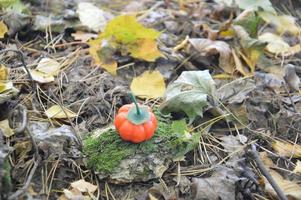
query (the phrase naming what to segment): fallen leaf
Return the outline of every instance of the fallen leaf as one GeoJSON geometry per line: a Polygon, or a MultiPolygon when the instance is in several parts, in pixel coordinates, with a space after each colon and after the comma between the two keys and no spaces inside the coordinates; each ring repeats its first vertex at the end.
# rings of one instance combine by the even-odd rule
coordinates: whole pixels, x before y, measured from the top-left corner
{"type": "Polygon", "coordinates": [[[136,43],[136,45],[134,45],[129,48],[129,52],[130,52],[132,57],[145,60],[145,61],[154,62],[157,58],[162,57],[162,55],[160,51],[158,50],[156,41],[152,39],[144,39],[142,40],[138,40],[136,43]]]}
{"type": "Polygon", "coordinates": [[[107,23],[111,18],[112,20],[112,15],[100,9],[91,3],[87,2],[80,2],[78,5],[77,13],[78,13],[80,21],[83,25],[96,32],[103,31],[107,23]]]}
{"type": "Polygon", "coordinates": [[[10,90],[14,88],[12,82],[6,82],[0,81],[0,93],[4,93],[6,91],[10,90]]]}
{"type": "Polygon", "coordinates": [[[285,80],[290,91],[294,91],[295,92],[299,91],[300,78],[299,77],[296,72],[296,68],[295,65],[291,64],[288,64],[284,66],[285,73],[284,80],[285,80]]]}
{"type": "Polygon", "coordinates": [[[275,11],[272,4],[269,0],[214,0],[217,2],[226,4],[228,6],[238,5],[239,8],[246,10],[246,9],[259,10],[259,8],[260,8],[267,11],[274,12],[276,12],[275,11]]]}
{"type": "Polygon", "coordinates": [[[40,83],[49,83],[54,81],[54,76],[46,74],[42,72],[40,72],[36,70],[30,70],[30,73],[33,79],[34,80],[40,83]]]}
{"type": "Polygon", "coordinates": [[[232,54],[234,61],[235,65],[235,69],[244,76],[249,76],[250,74],[250,70],[245,67],[242,63],[241,59],[238,56],[235,50],[232,49],[232,54]]]}
{"type": "Polygon", "coordinates": [[[115,52],[115,49],[109,45],[108,41],[105,39],[100,35],[99,34],[98,38],[89,41],[88,43],[90,47],[89,48],[89,52],[93,59],[95,65],[99,66],[107,71],[113,75],[116,75],[117,71],[117,67],[118,65],[117,63],[112,57],[115,52]]]}
{"type": "Polygon", "coordinates": [[[188,39],[188,41],[194,48],[196,50],[201,54],[206,56],[209,55],[215,55],[219,54],[219,66],[226,72],[230,74],[232,74],[234,70],[234,64],[233,60],[230,46],[225,42],[223,41],[213,41],[209,39],[199,38],[190,38],[192,39],[188,39]]]}
{"type": "Polygon", "coordinates": [[[235,25],[239,25],[243,27],[246,30],[250,36],[250,37],[254,38],[257,37],[258,27],[261,21],[262,21],[261,19],[256,12],[252,9],[249,9],[245,10],[237,16],[234,22],[235,25]]]}
{"type": "Polygon", "coordinates": [[[272,147],[276,152],[277,154],[284,157],[288,157],[299,158],[301,157],[301,145],[296,144],[292,144],[288,142],[284,141],[276,140],[272,143],[272,147]]]}
{"type": "Polygon", "coordinates": [[[97,190],[97,186],[85,181],[85,180],[82,179],[71,183],[71,186],[76,189],[83,193],[84,192],[93,193],[97,190]]]}
{"type": "Polygon", "coordinates": [[[48,109],[45,112],[45,113],[49,119],[50,118],[59,119],[72,118],[77,116],[77,114],[70,110],[64,107],[62,109],[62,107],[58,105],[54,105],[52,106],[48,109]]]}
{"type": "Polygon", "coordinates": [[[57,76],[59,73],[61,66],[56,60],[49,58],[44,58],[42,59],[41,59],[36,68],[37,69],[31,70],[30,71],[31,75],[33,79],[34,80],[40,83],[46,83],[53,82],[54,80],[54,76],[57,76]]]}
{"type": "Polygon", "coordinates": [[[301,161],[299,160],[297,160],[296,166],[293,171],[295,173],[297,173],[301,174],[301,161]]]}
{"type": "Polygon", "coordinates": [[[121,43],[127,45],[135,44],[136,41],[143,39],[153,39],[153,40],[157,39],[160,34],[159,32],[153,29],[147,28],[145,28],[142,24],[138,23],[138,22],[135,16],[129,15],[122,15],[116,17],[107,24],[104,31],[104,37],[107,38],[113,38],[115,43],[121,43]]]}
{"type": "Polygon", "coordinates": [[[203,108],[208,105],[207,95],[211,95],[210,96],[214,95],[215,89],[215,83],[210,74],[208,70],[202,71],[185,71],[180,75],[178,79],[169,85],[166,90],[164,97],[164,101],[161,105],[160,110],[164,113],[178,112],[182,112],[186,113],[189,118],[191,123],[195,118],[197,116],[203,116],[203,108]]]}
{"type": "Polygon", "coordinates": [[[255,73],[255,69],[256,65],[259,61],[264,55],[264,49],[267,44],[263,42],[256,39],[250,37],[248,32],[241,26],[237,25],[236,25],[232,27],[234,28],[234,29],[238,39],[241,46],[241,51],[239,51],[240,56],[242,57],[247,64],[250,69],[251,74],[255,73]]]}
{"type": "Polygon", "coordinates": [[[297,20],[293,17],[288,15],[279,15],[269,12],[259,12],[259,15],[266,23],[271,24],[275,26],[277,31],[280,35],[285,34],[283,33],[288,32],[294,35],[296,35],[300,34],[301,29],[297,26],[296,21],[297,20]]]}
{"type": "Polygon", "coordinates": [[[159,71],[145,71],[144,73],[137,77],[133,79],[130,87],[132,92],[137,96],[138,96],[142,98],[156,98],[163,97],[165,90],[165,84],[164,79],[162,75],[159,71]]]}
{"type": "Polygon", "coordinates": [[[1,22],[0,20],[0,39],[4,38],[5,34],[8,32],[8,28],[7,27],[2,20],[1,22]]]}
{"type": "MultiPolygon", "coordinates": [[[[288,180],[284,179],[279,173],[274,170],[271,170],[270,168],[269,172],[277,184],[282,190],[286,196],[290,199],[294,199],[299,200],[301,199],[301,186],[295,182],[288,180]]],[[[265,178],[265,189],[267,192],[275,197],[279,197],[278,196],[275,192],[275,191],[268,181],[265,178]]]]}
{"type": "Polygon", "coordinates": [[[83,32],[81,31],[76,31],[76,32],[71,34],[71,36],[75,39],[73,40],[78,40],[82,42],[86,42],[91,39],[96,38],[97,38],[97,34],[83,32]]]}
{"type": "Polygon", "coordinates": [[[57,76],[59,73],[61,66],[56,60],[49,58],[44,58],[42,59],[41,59],[36,68],[37,71],[44,73],[50,76],[57,76]]]}
{"type": "Polygon", "coordinates": [[[8,69],[5,65],[1,64],[0,65],[0,81],[7,80],[8,79],[8,75],[9,71],[8,69]]]}
{"type": "Polygon", "coordinates": [[[210,177],[200,178],[193,178],[192,180],[191,191],[192,198],[191,199],[199,200],[203,199],[220,200],[235,200],[235,185],[238,180],[239,182],[239,176],[238,178],[234,170],[226,167],[220,166],[216,168],[215,169],[210,177]]]}
{"type": "Polygon", "coordinates": [[[10,137],[14,135],[14,133],[12,129],[10,128],[8,120],[6,119],[7,120],[0,121],[0,129],[5,137],[10,137]]]}
{"type": "Polygon", "coordinates": [[[258,37],[258,38],[260,41],[267,42],[268,44],[266,47],[266,48],[270,53],[279,54],[286,52],[289,48],[290,47],[288,43],[287,43],[279,36],[275,34],[266,32],[258,37]]]}

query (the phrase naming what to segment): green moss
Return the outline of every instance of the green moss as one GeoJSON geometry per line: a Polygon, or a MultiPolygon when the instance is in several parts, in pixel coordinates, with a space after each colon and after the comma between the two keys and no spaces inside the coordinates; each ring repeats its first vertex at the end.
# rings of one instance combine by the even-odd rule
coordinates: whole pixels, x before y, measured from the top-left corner
{"type": "MultiPolygon", "coordinates": [[[[8,194],[11,190],[12,186],[11,175],[10,170],[11,172],[11,167],[9,161],[6,159],[5,159],[3,164],[2,185],[3,188],[0,188],[0,192],[3,194],[8,194]]],[[[0,198],[1,200],[1,195],[0,198]]]]}
{"type": "Polygon", "coordinates": [[[151,140],[142,143],[136,144],[126,142],[122,140],[114,129],[110,129],[101,134],[96,139],[93,135],[84,140],[84,152],[88,159],[87,160],[88,167],[94,169],[99,172],[104,173],[109,173],[113,171],[115,167],[119,165],[122,160],[132,155],[138,154],[146,154],[160,152],[165,152],[170,155],[170,158],[175,155],[179,155],[179,152],[183,152],[186,150],[187,144],[182,137],[177,134],[173,133],[171,126],[171,122],[168,117],[164,117],[155,112],[159,121],[157,130],[155,134],[151,140]]]}

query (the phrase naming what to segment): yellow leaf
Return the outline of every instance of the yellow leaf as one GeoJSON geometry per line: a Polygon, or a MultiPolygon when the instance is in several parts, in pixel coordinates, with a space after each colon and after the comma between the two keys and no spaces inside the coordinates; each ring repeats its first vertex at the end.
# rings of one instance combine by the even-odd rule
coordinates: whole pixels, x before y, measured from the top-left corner
{"type": "Polygon", "coordinates": [[[10,137],[14,135],[14,133],[12,129],[10,128],[8,120],[6,119],[7,120],[0,121],[0,129],[5,137],[10,137]]]}
{"type": "Polygon", "coordinates": [[[297,173],[301,174],[301,162],[299,159],[296,164],[296,166],[294,170],[292,171],[295,173],[297,173]]]}
{"type": "Polygon", "coordinates": [[[77,116],[77,114],[70,110],[64,107],[62,109],[62,107],[58,105],[54,105],[52,106],[48,109],[45,111],[45,115],[46,114],[48,118],[61,119],[72,118],[77,116]]]}
{"type": "Polygon", "coordinates": [[[8,79],[8,75],[9,71],[7,67],[5,65],[1,64],[0,65],[0,80],[7,80],[8,79]]]}
{"type": "Polygon", "coordinates": [[[106,27],[105,26],[104,34],[105,38],[112,38],[117,41],[116,42],[124,44],[129,44],[141,39],[153,39],[153,40],[157,39],[160,34],[159,32],[153,29],[147,28],[145,28],[142,24],[138,23],[138,22],[135,16],[129,15],[122,15],[116,17],[108,23],[106,27]]]}
{"type": "Polygon", "coordinates": [[[8,28],[7,27],[2,20],[1,22],[0,20],[0,39],[4,38],[4,35],[8,32],[8,28]]]}
{"type": "Polygon", "coordinates": [[[107,45],[107,43],[102,34],[100,34],[97,38],[88,42],[89,46],[89,53],[92,57],[95,65],[99,66],[107,71],[113,75],[116,75],[117,67],[118,66],[117,62],[113,59],[112,58],[114,51],[115,50],[111,50],[110,47],[106,47],[107,45]],[[100,52],[103,50],[105,53],[100,52]]]}
{"type": "Polygon", "coordinates": [[[134,58],[137,58],[145,60],[151,62],[155,61],[157,58],[162,56],[161,52],[158,50],[157,45],[155,40],[149,39],[145,39],[137,41],[137,43],[130,48],[129,51],[134,58]]]}
{"type": "Polygon", "coordinates": [[[144,73],[137,77],[133,79],[130,87],[132,91],[135,95],[140,97],[143,98],[154,98],[163,97],[165,90],[165,84],[164,79],[162,75],[159,71],[145,71],[144,73]]]}
{"type": "Polygon", "coordinates": [[[301,156],[301,146],[297,144],[293,144],[286,142],[277,140],[276,139],[274,143],[273,141],[272,147],[276,152],[276,153],[280,155],[280,156],[287,157],[300,158],[301,156]]]}
{"type": "Polygon", "coordinates": [[[231,79],[234,77],[232,75],[225,73],[221,73],[223,74],[217,74],[212,77],[215,79],[231,79]]]}
{"type": "Polygon", "coordinates": [[[259,12],[259,16],[267,23],[269,24],[273,24],[276,28],[278,33],[282,35],[283,33],[288,32],[294,35],[296,35],[300,34],[300,27],[297,26],[295,18],[291,16],[287,15],[277,15],[270,12],[259,12]]]}

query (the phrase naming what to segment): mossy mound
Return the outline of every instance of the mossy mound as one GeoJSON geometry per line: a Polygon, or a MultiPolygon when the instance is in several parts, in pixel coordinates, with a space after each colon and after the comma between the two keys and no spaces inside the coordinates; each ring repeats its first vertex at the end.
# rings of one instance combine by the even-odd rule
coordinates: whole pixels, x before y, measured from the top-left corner
{"type": "Polygon", "coordinates": [[[161,116],[157,114],[158,122],[158,128],[152,139],[143,143],[135,144],[121,140],[121,139],[116,131],[113,127],[106,130],[99,134],[99,131],[96,131],[90,136],[84,140],[84,152],[87,157],[87,163],[88,167],[93,169],[99,173],[102,177],[109,176],[113,179],[123,182],[138,181],[144,181],[161,176],[168,167],[173,157],[184,151],[187,145],[179,134],[173,132],[171,126],[171,122],[169,118],[161,116]],[[96,138],[95,135],[99,135],[96,138]]]}

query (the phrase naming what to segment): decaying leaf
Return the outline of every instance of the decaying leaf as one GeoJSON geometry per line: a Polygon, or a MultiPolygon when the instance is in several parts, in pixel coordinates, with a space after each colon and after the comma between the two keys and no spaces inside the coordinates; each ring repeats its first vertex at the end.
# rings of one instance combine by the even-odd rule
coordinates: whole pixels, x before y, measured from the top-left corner
{"type": "Polygon", "coordinates": [[[6,119],[7,120],[0,121],[0,129],[5,137],[10,137],[14,135],[14,133],[12,129],[10,128],[8,120],[6,119]]]}
{"type": "Polygon", "coordinates": [[[110,14],[106,12],[105,12],[91,3],[87,2],[80,2],[78,5],[77,14],[78,12],[79,18],[80,20],[83,25],[96,32],[103,31],[106,24],[113,16],[110,14]]]}
{"type": "Polygon", "coordinates": [[[199,38],[192,38],[187,41],[193,46],[193,48],[196,50],[201,54],[205,56],[206,55],[214,55],[219,54],[219,66],[226,72],[232,74],[234,70],[234,64],[233,60],[230,46],[225,42],[223,41],[213,41],[209,39],[199,38]]]}
{"type": "Polygon", "coordinates": [[[71,186],[76,189],[80,191],[80,192],[84,192],[93,193],[97,190],[97,186],[85,181],[85,180],[82,179],[71,183],[71,186]]]}
{"type": "Polygon", "coordinates": [[[142,98],[156,98],[163,97],[165,90],[165,84],[164,79],[162,75],[159,71],[145,71],[144,73],[137,77],[133,79],[130,87],[132,92],[137,96],[138,96],[142,98]]]}
{"type": "Polygon", "coordinates": [[[59,73],[61,66],[56,60],[49,58],[44,58],[42,59],[41,59],[36,68],[37,69],[31,70],[30,71],[31,75],[33,79],[34,80],[40,83],[46,83],[53,82],[54,80],[54,76],[57,76],[59,73]]]}
{"type": "Polygon", "coordinates": [[[48,109],[45,111],[45,115],[46,114],[48,118],[59,119],[63,119],[76,117],[78,115],[72,111],[68,109],[63,107],[63,109],[61,106],[57,105],[54,105],[52,106],[48,109]]]}
{"type": "Polygon", "coordinates": [[[301,145],[297,144],[292,144],[288,142],[284,141],[276,140],[272,143],[272,147],[276,152],[277,154],[284,157],[288,157],[299,158],[301,157],[301,145]]]}
{"type": "Polygon", "coordinates": [[[279,15],[269,12],[259,12],[259,15],[266,23],[271,24],[275,26],[278,33],[281,35],[286,32],[296,35],[300,34],[301,29],[297,26],[295,18],[291,16],[287,15],[279,15]]]}
{"type": "Polygon", "coordinates": [[[2,20],[1,22],[0,20],[0,39],[4,38],[5,34],[8,32],[8,28],[7,27],[2,20]]]}
{"type": "Polygon", "coordinates": [[[207,96],[210,95],[210,96],[214,95],[215,87],[215,83],[210,74],[208,70],[202,71],[186,71],[181,74],[178,79],[169,85],[166,90],[165,95],[165,99],[161,107],[161,111],[165,113],[176,112],[182,112],[186,113],[190,120],[193,121],[196,116],[202,116],[203,112],[203,108],[208,104],[207,96]]]}
{"type": "Polygon", "coordinates": [[[192,199],[197,200],[207,199],[216,200],[235,200],[235,184],[239,179],[234,170],[226,167],[220,166],[215,169],[212,176],[207,178],[193,178],[192,180],[192,184],[191,188],[192,192],[192,199]]]}

